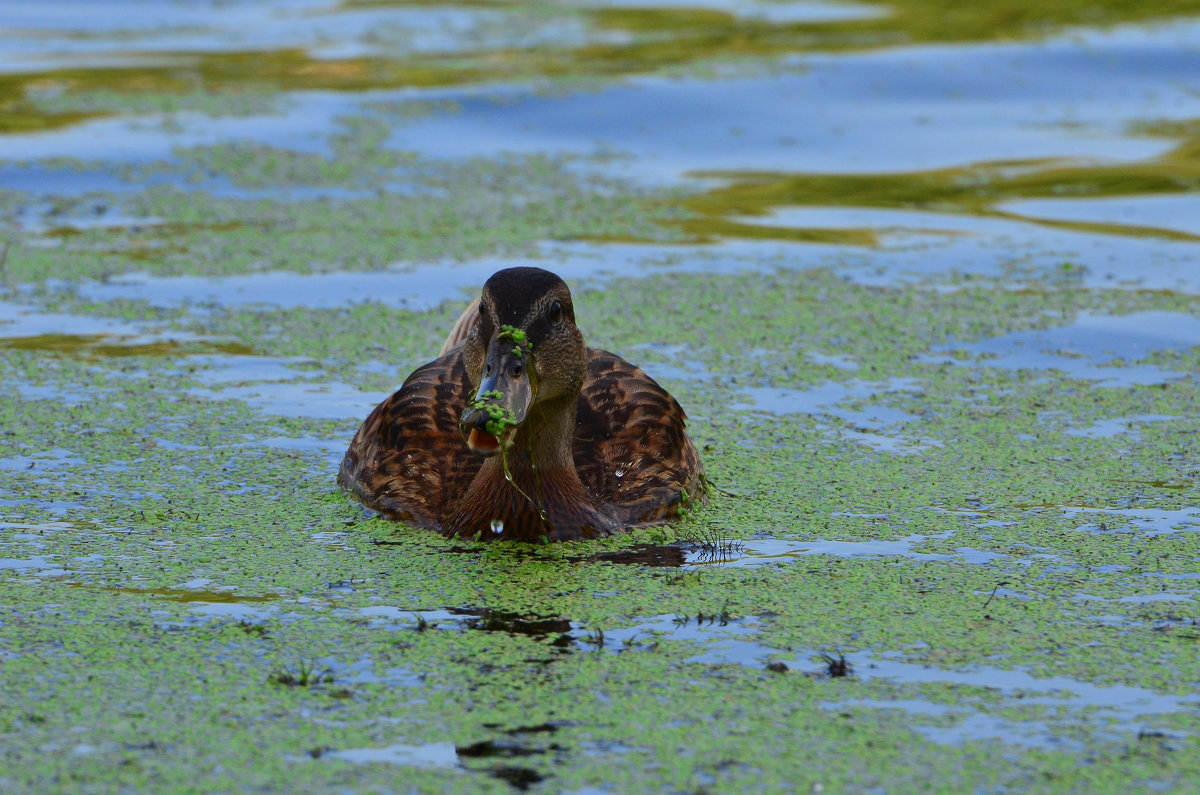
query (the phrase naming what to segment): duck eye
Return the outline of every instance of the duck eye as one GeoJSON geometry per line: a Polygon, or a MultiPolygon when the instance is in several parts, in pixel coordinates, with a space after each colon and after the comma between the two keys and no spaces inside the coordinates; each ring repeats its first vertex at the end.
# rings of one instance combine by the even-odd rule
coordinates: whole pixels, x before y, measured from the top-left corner
{"type": "Polygon", "coordinates": [[[555,301],[550,305],[549,316],[550,321],[556,323],[560,321],[562,316],[562,308],[559,301],[555,301]]]}

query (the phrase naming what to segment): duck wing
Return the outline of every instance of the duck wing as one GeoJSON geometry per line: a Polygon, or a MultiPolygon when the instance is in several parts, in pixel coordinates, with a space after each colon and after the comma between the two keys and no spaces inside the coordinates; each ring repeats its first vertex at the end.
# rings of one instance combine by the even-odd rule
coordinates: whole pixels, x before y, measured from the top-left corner
{"type": "Polygon", "coordinates": [[[424,527],[435,528],[445,509],[463,494],[479,470],[482,459],[469,451],[459,431],[458,419],[470,396],[472,389],[460,348],[415,370],[399,389],[373,410],[356,433],[342,463],[337,481],[366,506],[397,519],[406,519],[424,527]]]}
{"type": "Polygon", "coordinates": [[[618,356],[603,350],[588,349],[587,374],[578,404],[573,453],[579,477],[598,503],[612,506],[628,524],[652,522],[676,515],[685,491],[691,497],[700,497],[703,469],[695,447],[686,431],[686,414],[677,401],[644,371],[618,356]]]}

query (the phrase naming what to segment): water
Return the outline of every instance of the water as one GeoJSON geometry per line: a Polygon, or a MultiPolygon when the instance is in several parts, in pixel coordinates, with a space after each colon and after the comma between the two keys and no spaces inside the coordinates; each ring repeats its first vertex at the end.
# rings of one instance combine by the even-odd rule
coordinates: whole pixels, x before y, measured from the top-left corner
{"type": "Polygon", "coordinates": [[[1189,348],[1200,344],[1200,319],[1182,313],[1145,312],[1119,316],[1081,315],[1068,325],[1042,331],[1018,332],[972,344],[968,348],[986,367],[1060,370],[1072,377],[1094,381],[1100,386],[1113,387],[1162,383],[1167,380],[1185,378],[1186,374],[1165,369],[1155,365],[1120,364],[1124,362],[1136,363],[1160,351],[1189,348]]]}
{"type": "Polygon", "coordinates": [[[335,789],[428,792],[496,786],[581,792],[920,789],[935,766],[963,790],[1016,791],[1052,772],[1060,789],[1089,789],[1089,759],[1152,760],[1112,770],[1111,788],[1189,787],[1198,719],[1195,410],[1200,314],[1198,17],[1177,6],[986,3],[956,6],[732,0],[469,6],[295,0],[78,3],[0,3],[0,659],[13,689],[0,791],[48,791],[64,780],[138,790],[152,770],[158,789],[335,789]],[[495,269],[532,263],[554,269],[570,282],[586,338],[642,364],[681,401],[715,490],[685,521],[598,542],[533,547],[507,542],[499,519],[490,544],[458,543],[362,512],[334,484],[339,461],[360,421],[419,364],[432,358],[456,314],[495,269]],[[861,744],[907,749],[882,767],[861,744]],[[979,745],[1006,764],[980,774],[979,745]],[[852,675],[829,677],[829,660],[844,656],[852,675]]]}
{"type": "Polygon", "coordinates": [[[322,757],[360,764],[381,763],[406,766],[443,767],[452,767],[457,764],[458,758],[454,744],[448,743],[429,743],[421,745],[410,745],[396,744],[376,748],[372,747],[334,750],[324,753],[322,757]]]}
{"type": "Polygon", "coordinates": [[[640,175],[674,179],[685,173],[754,171],[787,172],[858,172],[939,169],[971,162],[981,152],[992,153],[989,159],[1024,160],[1062,156],[1068,140],[1075,158],[1149,159],[1170,149],[1168,142],[1128,137],[1114,120],[1144,118],[1169,106],[1173,119],[1196,115],[1200,100],[1187,92],[1187,80],[1196,60],[1192,43],[1194,24],[1153,31],[1122,31],[1094,36],[1085,48],[1069,41],[978,47],[966,52],[943,48],[887,51],[848,59],[818,55],[807,58],[795,73],[733,80],[646,79],[592,93],[549,99],[532,96],[500,104],[481,99],[463,101],[461,113],[420,122],[395,134],[397,144],[450,157],[493,151],[533,151],[588,147],[592,140],[616,151],[634,153],[640,175]],[[1088,102],[1057,104],[1058,97],[1088,97],[1088,102]],[[887,146],[880,145],[876,136],[879,128],[889,129],[887,146]],[[676,136],[679,124],[690,132],[684,141],[676,136]],[[1052,84],[1038,77],[1054,73],[1052,84]]]}

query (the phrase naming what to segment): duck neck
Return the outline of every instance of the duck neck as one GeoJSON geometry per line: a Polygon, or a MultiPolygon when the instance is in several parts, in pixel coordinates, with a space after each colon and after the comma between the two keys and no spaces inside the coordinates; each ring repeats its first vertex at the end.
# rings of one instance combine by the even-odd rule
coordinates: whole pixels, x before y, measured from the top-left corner
{"type": "Polygon", "coordinates": [[[536,407],[518,429],[510,446],[500,454],[485,460],[466,494],[442,529],[447,535],[528,541],[574,539],[609,534],[620,528],[620,523],[596,506],[580,480],[573,460],[572,445],[576,416],[576,400],[570,399],[536,407]]]}

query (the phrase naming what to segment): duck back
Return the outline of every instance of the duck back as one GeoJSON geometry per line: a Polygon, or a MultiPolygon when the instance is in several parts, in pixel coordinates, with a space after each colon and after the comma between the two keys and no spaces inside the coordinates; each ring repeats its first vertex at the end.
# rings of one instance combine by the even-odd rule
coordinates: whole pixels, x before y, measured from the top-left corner
{"type": "MultiPolygon", "coordinates": [[[[576,471],[594,507],[627,527],[674,517],[682,501],[702,496],[703,473],[699,456],[685,429],[686,415],[676,400],[642,370],[614,354],[589,347],[585,382],[578,398],[572,450],[576,471]]],[[[341,465],[338,482],[366,506],[388,516],[440,531],[451,517],[480,470],[482,460],[466,446],[458,421],[474,391],[459,346],[414,372],[397,391],[374,409],[355,434],[341,465]]]]}

